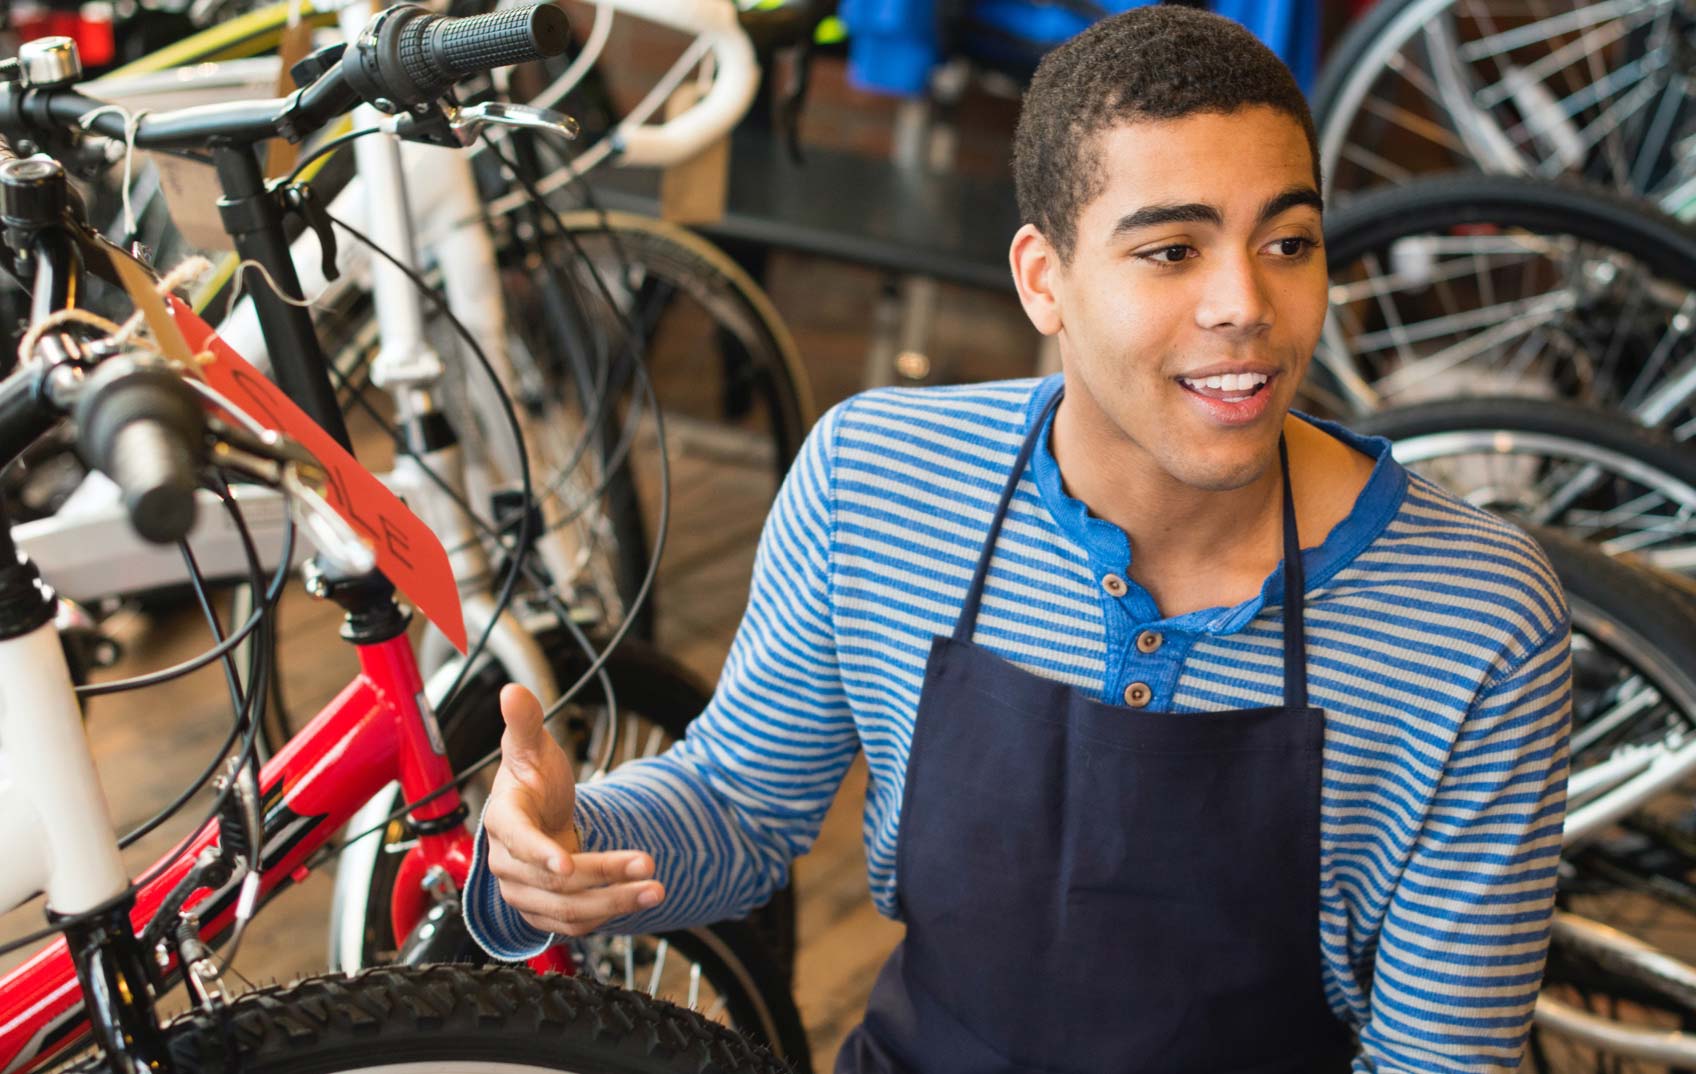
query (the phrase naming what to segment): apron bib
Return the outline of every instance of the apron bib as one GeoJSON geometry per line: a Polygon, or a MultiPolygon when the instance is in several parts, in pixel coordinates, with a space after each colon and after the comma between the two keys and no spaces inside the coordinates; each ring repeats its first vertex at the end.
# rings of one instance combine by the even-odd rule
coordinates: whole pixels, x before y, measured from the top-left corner
{"type": "Polygon", "coordinates": [[[1324,715],[1308,704],[1303,623],[1304,578],[1283,441],[1284,703],[1279,707],[1207,713],[1161,713],[1109,704],[1013,665],[971,641],[992,552],[1015,489],[1060,393],[1033,423],[1002,493],[952,637],[933,638],[908,761],[897,856],[897,897],[908,932],[879,975],[863,1022],[841,1048],[835,1074],[980,1074],[1045,1071],[1085,1074],[1331,1074],[1350,1070],[1354,1039],[1324,1000],[1318,935],[1320,808],[1324,715]]]}

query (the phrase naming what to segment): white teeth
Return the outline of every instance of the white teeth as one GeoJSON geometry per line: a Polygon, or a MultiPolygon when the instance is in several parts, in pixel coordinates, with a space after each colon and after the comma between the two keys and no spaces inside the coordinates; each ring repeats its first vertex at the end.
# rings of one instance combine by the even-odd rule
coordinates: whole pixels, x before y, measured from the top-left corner
{"type": "Polygon", "coordinates": [[[1257,373],[1233,374],[1214,375],[1204,378],[1180,378],[1184,383],[1194,387],[1202,387],[1229,392],[1251,392],[1270,380],[1268,375],[1257,373]]]}

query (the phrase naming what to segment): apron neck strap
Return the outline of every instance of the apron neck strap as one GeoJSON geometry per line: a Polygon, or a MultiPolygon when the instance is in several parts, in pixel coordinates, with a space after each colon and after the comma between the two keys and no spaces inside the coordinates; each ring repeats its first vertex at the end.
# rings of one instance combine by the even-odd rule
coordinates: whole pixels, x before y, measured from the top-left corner
{"type": "Polygon", "coordinates": [[[1028,465],[1041,433],[1063,395],[1063,389],[1058,391],[1036,417],[1025,438],[1011,472],[1005,484],[980,553],[966,597],[952,636],[957,642],[969,642],[974,632],[986,576],[995,546],[1011,500],[1028,465]]]}
{"type": "Polygon", "coordinates": [[[1286,440],[1281,433],[1279,443],[1279,456],[1282,490],[1284,591],[1283,613],[1285,678],[1284,687],[1285,707],[1304,710],[1308,705],[1305,642],[1305,569],[1303,564],[1289,468],[1286,440]]]}
{"type": "MultiPolygon", "coordinates": [[[[1282,490],[1284,589],[1284,696],[1286,708],[1308,708],[1304,622],[1305,574],[1302,562],[1285,439],[1280,434],[1279,457],[1282,490]]],[[[974,633],[987,572],[1008,508],[1049,418],[1058,405],[1064,392],[1058,390],[1033,421],[1002,491],[952,635],[954,641],[969,643],[974,633]]]]}

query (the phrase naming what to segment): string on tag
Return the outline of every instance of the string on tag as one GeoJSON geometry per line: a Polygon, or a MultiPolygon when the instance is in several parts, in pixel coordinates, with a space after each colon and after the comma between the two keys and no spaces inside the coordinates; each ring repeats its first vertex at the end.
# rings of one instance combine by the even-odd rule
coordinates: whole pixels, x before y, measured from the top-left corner
{"type": "Polygon", "coordinates": [[[238,263],[234,271],[234,279],[231,295],[227,303],[224,318],[228,320],[244,290],[244,280],[243,269],[250,267],[256,269],[269,289],[282,301],[297,308],[316,309],[334,284],[328,283],[312,298],[297,298],[290,295],[281,287],[264,264],[254,259],[244,259],[238,263]]]}
{"type": "Polygon", "coordinates": [[[71,323],[80,323],[97,329],[109,337],[121,332],[121,325],[84,309],[72,307],[54,312],[30,326],[20,341],[18,349],[18,358],[21,365],[34,364],[35,352],[43,336],[60,326],[71,323]]]}
{"type": "Polygon", "coordinates": [[[131,197],[136,132],[140,121],[148,114],[147,109],[132,113],[120,104],[106,104],[82,115],[78,121],[80,127],[87,131],[95,119],[106,114],[117,114],[123,118],[125,127],[125,150],[121,192],[126,242],[135,235],[137,230],[131,197]]]}
{"type": "MultiPolygon", "coordinates": [[[[30,326],[20,341],[18,350],[19,364],[32,364],[36,359],[35,352],[45,334],[65,324],[76,323],[97,329],[110,343],[134,345],[156,352],[160,349],[149,341],[135,338],[145,322],[143,312],[134,312],[122,325],[82,308],[70,307],[52,313],[30,326]]],[[[196,255],[186,259],[155,283],[156,293],[167,295],[203,276],[213,265],[207,258],[196,255]]]]}

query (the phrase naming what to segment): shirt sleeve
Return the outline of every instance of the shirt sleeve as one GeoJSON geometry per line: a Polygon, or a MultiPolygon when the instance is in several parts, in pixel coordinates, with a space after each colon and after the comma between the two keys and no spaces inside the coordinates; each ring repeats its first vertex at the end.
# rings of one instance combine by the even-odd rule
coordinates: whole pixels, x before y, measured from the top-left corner
{"type": "Polygon", "coordinates": [[[1564,627],[1493,678],[1473,704],[1458,733],[1410,857],[1392,895],[1382,927],[1356,1074],[1473,1074],[1519,1069],[1548,950],[1565,810],[1571,711],[1570,631],[1564,627]]]}
{"type": "MultiPolygon", "coordinates": [[[[828,412],[809,434],[779,492],[760,537],[747,605],[714,695],[683,740],[658,757],[621,765],[602,780],[578,787],[577,818],[585,850],[643,849],[652,855],[667,896],[658,908],[609,923],[607,932],[657,932],[739,916],[764,902],[788,881],[788,863],[811,847],[841,780],[860,746],[838,668],[831,605],[831,563],[834,529],[832,457],[845,403],[828,412]]],[[[466,894],[466,918],[472,937],[491,954],[504,960],[530,957],[552,943],[552,937],[529,925],[500,899],[498,884],[485,867],[486,834],[480,830],[466,894]]]]}

